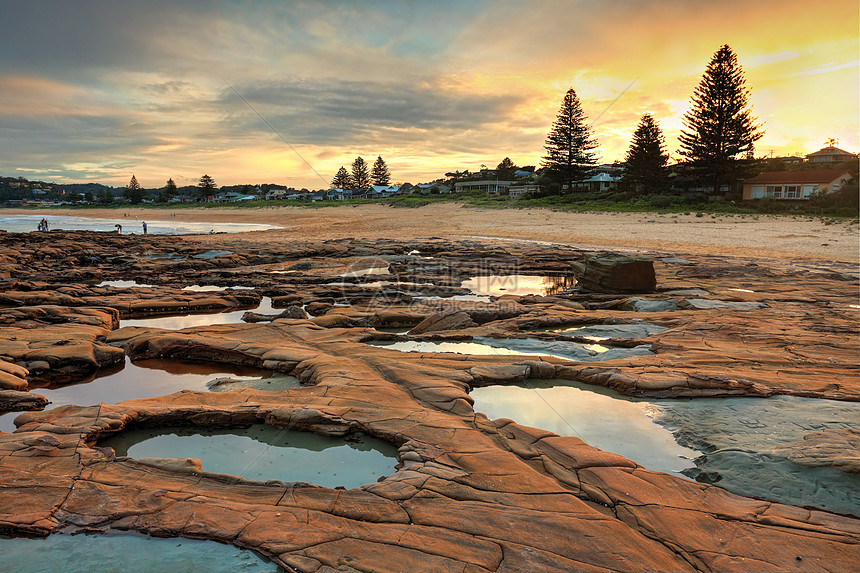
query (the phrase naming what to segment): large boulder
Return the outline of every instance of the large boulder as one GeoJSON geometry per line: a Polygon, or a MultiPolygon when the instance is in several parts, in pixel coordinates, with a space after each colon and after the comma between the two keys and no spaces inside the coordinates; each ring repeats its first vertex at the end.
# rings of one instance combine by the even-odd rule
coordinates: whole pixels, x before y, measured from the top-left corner
{"type": "Polygon", "coordinates": [[[643,293],[654,292],[656,288],[656,279],[652,259],[641,255],[605,253],[587,255],[584,261],[571,263],[574,275],[578,282],[579,287],[584,290],[608,293],[643,293]]]}

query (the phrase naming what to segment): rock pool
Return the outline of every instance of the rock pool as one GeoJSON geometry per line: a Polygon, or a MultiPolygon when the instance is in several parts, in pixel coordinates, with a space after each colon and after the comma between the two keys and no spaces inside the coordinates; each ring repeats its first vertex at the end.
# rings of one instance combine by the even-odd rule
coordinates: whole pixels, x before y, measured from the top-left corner
{"type": "Polygon", "coordinates": [[[202,428],[149,428],[128,430],[102,441],[100,445],[112,447],[118,456],[130,456],[136,458],[196,458],[202,461],[203,471],[235,475],[245,479],[263,481],[306,482],[333,488],[339,486],[354,488],[394,473],[397,460],[397,449],[388,443],[361,434],[342,437],[333,437],[261,424],[249,427],[220,431],[207,430],[202,428]]]}
{"type": "Polygon", "coordinates": [[[68,535],[57,534],[42,538],[0,538],[0,550],[3,570],[21,573],[90,573],[98,571],[126,572],[143,571],[150,573],[228,573],[239,572],[258,573],[279,572],[284,570],[251,551],[216,542],[181,538],[157,538],[131,534],[89,535],[68,535]]]}

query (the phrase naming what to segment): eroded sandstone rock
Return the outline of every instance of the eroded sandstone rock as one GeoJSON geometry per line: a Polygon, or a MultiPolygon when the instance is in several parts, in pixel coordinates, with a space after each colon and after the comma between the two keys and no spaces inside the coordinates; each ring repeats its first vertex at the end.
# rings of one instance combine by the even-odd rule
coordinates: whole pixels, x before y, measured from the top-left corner
{"type": "Polygon", "coordinates": [[[575,262],[571,264],[575,276],[580,288],[591,291],[613,293],[642,293],[653,292],[656,288],[656,278],[652,259],[641,255],[602,253],[587,256],[583,262],[575,262]]]}

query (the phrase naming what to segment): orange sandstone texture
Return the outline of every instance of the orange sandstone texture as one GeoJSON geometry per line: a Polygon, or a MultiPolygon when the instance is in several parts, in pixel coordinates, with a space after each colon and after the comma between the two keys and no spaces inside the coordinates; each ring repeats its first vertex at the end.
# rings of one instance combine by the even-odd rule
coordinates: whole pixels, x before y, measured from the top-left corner
{"type": "MultiPolygon", "coordinates": [[[[432,284],[432,292],[455,292],[464,276],[514,261],[532,273],[559,272],[584,254],[560,247],[437,240],[424,242],[352,241],[255,247],[238,236],[205,246],[232,251],[229,260],[158,259],[158,274],[145,275],[122,262],[84,261],[55,271],[68,276],[44,285],[31,275],[33,266],[48,279],[58,260],[76,260],[76,244],[135,253],[157,250],[176,253],[189,246],[172,238],[104,237],[56,234],[49,262],[32,255],[42,247],[18,245],[27,261],[11,266],[2,309],[4,372],[16,380],[36,379],[81,365],[100,368],[99,356],[201,360],[258,366],[297,375],[304,387],[285,391],[182,392],[168,396],[109,404],[70,406],[19,415],[16,433],[0,434],[0,532],[31,536],[63,531],[131,530],[156,535],[211,539],[255,549],[294,571],[849,571],[860,559],[860,519],[741,497],[720,488],[650,471],[623,457],[598,450],[579,440],[474,413],[468,391],[475,386],[534,378],[564,378],[608,386],[628,394],[658,396],[765,396],[777,393],[846,400],[860,400],[857,364],[856,273],[847,265],[688,255],[656,262],[658,292],[639,296],[572,293],[543,296],[506,295],[492,302],[413,299],[421,288],[384,290],[350,278],[348,287],[325,285],[350,268],[372,268],[384,262],[405,281],[432,284]],[[203,428],[242,427],[256,423],[336,435],[364,432],[399,447],[399,464],[382,480],[349,490],[249,480],[204,472],[196,461],[119,459],[98,440],[128,428],[184,425],[203,428]],[[130,277],[159,283],[161,299],[190,281],[205,279],[225,285],[253,284],[285,307],[303,305],[316,317],[171,330],[115,326],[120,313],[142,290],[98,293],[98,309],[86,300],[93,287],[70,279],[98,275],[98,279],[130,277]],[[532,356],[405,353],[365,344],[373,340],[466,340],[474,336],[582,342],[580,337],[534,329],[589,324],[636,324],[643,319],[668,329],[637,340],[613,339],[600,342],[610,347],[650,346],[653,354],[592,364],[532,356]],[[413,267],[434,264],[404,258],[413,247],[431,255],[445,271],[416,271],[413,267]],[[422,334],[398,335],[373,329],[389,326],[416,326],[423,321],[422,334]],[[635,312],[642,301],[667,305],[660,312],[635,312]],[[58,306],[25,306],[38,295],[58,306]],[[271,274],[304,262],[290,274],[271,274]]],[[[829,434],[789,449],[799,458],[835,465],[851,457],[832,445],[857,443],[853,433],[829,434]]]]}

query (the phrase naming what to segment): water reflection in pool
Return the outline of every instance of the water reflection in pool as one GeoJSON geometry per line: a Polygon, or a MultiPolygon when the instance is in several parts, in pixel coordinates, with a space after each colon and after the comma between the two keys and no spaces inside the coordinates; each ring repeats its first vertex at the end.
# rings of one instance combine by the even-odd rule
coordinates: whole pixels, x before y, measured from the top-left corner
{"type": "Polygon", "coordinates": [[[108,286],[118,288],[155,288],[157,285],[142,283],[132,280],[105,280],[95,285],[95,287],[106,287],[108,286]]]}
{"type": "Polygon", "coordinates": [[[630,348],[607,347],[596,345],[586,345],[574,342],[525,338],[521,339],[507,338],[499,339],[487,337],[474,337],[471,342],[459,341],[374,341],[372,345],[405,352],[448,352],[475,355],[501,355],[550,356],[565,359],[585,362],[610,360],[635,356],[651,354],[650,345],[641,345],[630,348]]]}
{"type": "Polygon", "coordinates": [[[187,572],[192,573],[232,573],[238,571],[246,571],[256,573],[284,571],[251,551],[216,542],[178,538],[156,538],[130,534],[90,535],[69,535],[55,534],[41,539],[7,538],[0,537],[0,549],[3,570],[21,573],[53,573],[59,571],[66,573],[90,573],[99,571],[163,573],[187,572]]]}
{"type": "Polygon", "coordinates": [[[580,336],[595,339],[599,339],[603,340],[611,338],[645,338],[654,334],[667,330],[667,327],[642,322],[630,324],[615,324],[593,325],[574,327],[553,330],[572,336],[580,336]]]}
{"type": "Polygon", "coordinates": [[[653,421],[649,416],[650,402],[627,400],[608,390],[563,380],[534,380],[512,385],[475,388],[470,394],[475,401],[474,411],[485,413],[490,419],[509,418],[521,424],[547,430],[563,436],[574,436],[599,449],[619,454],[652,470],[674,473],[693,466],[692,459],[700,455],[698,451],[678,445],[670,431],[653,421]]]}
{"type": "Polygon", "coordinates": [[[794,463],[782,456],[780,446],[803,440],[805,435],[826,430],[860,429],[860,404],[856,403],[786,396],[766,398],[711,398],[645,400],[626,397],[605,388],[566,381],[532,381],[515,385],[476,388],[471,393],[477,412],[483,412],[493,419],[505,418],[562,435],[575,436],[600,449],[620,454],[652,470],[684,474],[699,481],[712,483],[734,493],[793,505],[808,506],[860,516],[860,485],[856,473],[831,466],[813,467],[794,463]]]}
{"type": "Polygon", "coordinates": [[[196,458],[201,460],[204,471],[235,475],[251,480],[303,481],[330,487],[342,486],[350,488],[377,481],[379,477],[393,474],[398,449],[386,442],[363,435],[335,437],[259,424],[248,428],[212,431],[187,428],[162,428],[129,430],[104,440],[100,445],[113,447],[118,456],[129,456],[137,458],[196,458]]]}
{"type": "Polygon", "coordinates": [[[189,314],[178,316],[168,316],[148,318],[124,319],[120,321],[120,327],[130,326],[151,327],[169,329],[180,329],[201,326],[208,326],[222,324],[236,324],[243,323],[242,317],[247,311],[262,314],[279,314],[284,309],[276,309],[272,307],[272,301],[270,297],[262,297],[261,303],[255,309],[247,309],[217,313],[201,314],[189,314]]]}
{"type": "Polygon", "coordinates": [[[507,294],[512,295],[527,295],[531,294],[547,296],[557,294],[575,285],[577,281],[571,276],[544,276],[518,275],[493,275],[472,277],[464,282],[459,286],[470,289],[475,295],[498,296],[507,294]]]}
{"type": "MultiPolygon", "coordinates": [[[[238,386],[230,384],[216,389],[220,391],[236,389],[246,384],[265,389],[267,380],[276,381],[278,386],[299,387],[299,380],[262,369],[215,363],[187,363],[170,360],[143,360],[132,362],[126,357],[125,366],[121,370],[79,382],[54,388],[31,385],[31,391],[44,396],[51,401],[48,409],[71,404],[85,406],[103,403],[116,403],[126,400],[168,395],[185,389],[203,391],[209,389],[208,384],[214,379],[227,377],[237,381],[238,386]]],[[[13,420],[22,412],[11,412],[0,416],[0,431],[11,432],[15,430],[13,420]]]]}

